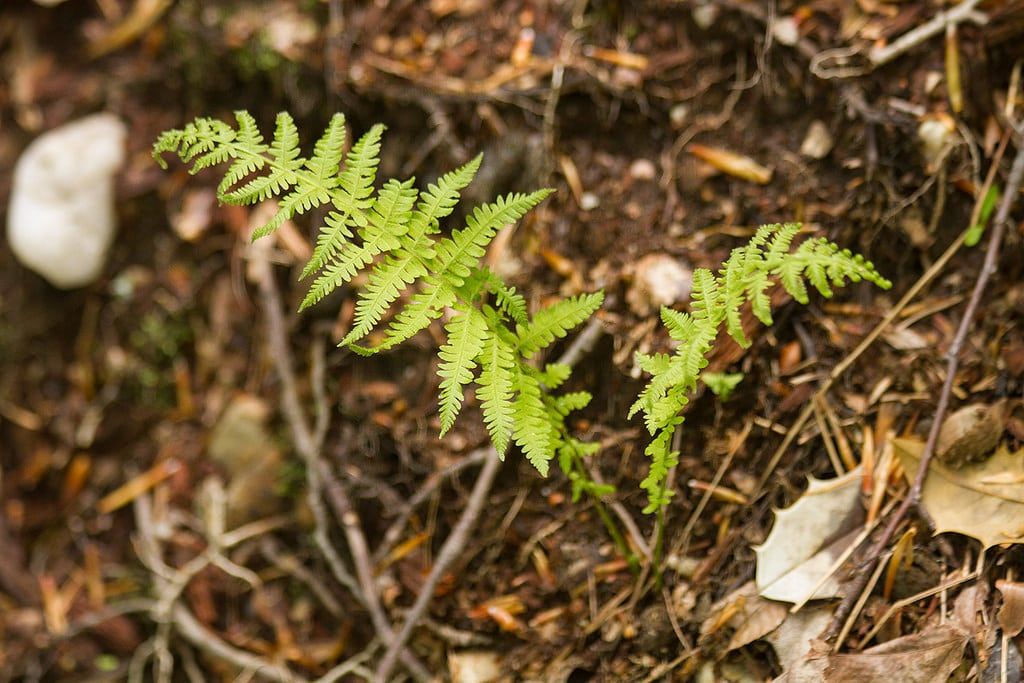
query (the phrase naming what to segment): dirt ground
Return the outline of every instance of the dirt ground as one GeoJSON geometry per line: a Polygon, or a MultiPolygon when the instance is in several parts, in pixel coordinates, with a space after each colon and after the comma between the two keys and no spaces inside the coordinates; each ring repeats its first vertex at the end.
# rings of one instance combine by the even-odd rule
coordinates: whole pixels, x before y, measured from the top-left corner
{"type": "Polygon", "coordinates": [[[307,146],[338,110],[356,133],[386,123],[379,178],[416,176],[421,186],[482,150],[485,166],[466,194],[466,207],[514,190],[554,187],[555,196],[492,244],[486,261],[538,307],[553,297],[605,289],[606,301],[571,384],[595,396],[571,426],[601,446],[591,470],[617,490],[605,499],[633,554],[623,557],[591,502],[574,502],[561,472],[542,478],[514,448],[505,459],[474,528],[411,630],[396,676],[474,681],[1020,680],[1024,590],[1018,537],[1024,524],[1024,403],[1024,211],[1012,203],[996,264],[958,355],[949,414],[966,405],[999,414],[986,448],[1007,456],[946,497],[926,488],[923,506],[896,517],[917,461],[899,454],[928,435],[949,366],[948,354],[991,246],[992,220],[976,247],[958,246],[990,187],[1017,189],[1008,175],[1018,148],[1024,6],[1018,2],[879,1],[343,0],[71,0],[58,4],[8,0],[0,9],[0,200],[6,206],[17,157],[40,133],[89,113],[111,111],[128,125],[128,157],[116,180],[118,233],[101,277],[86,287],[60,291],[23,266],[0,239],[0,681],[361,680],[370,676],[403,623],[471,494],[489,439],[472,402],[449,434],[438,439],[436,331],[368,360],[336,347],[352,319],[354,298],[349,288],[296,315],[305,287],[297,281],[316,227],[306,216],[269,244],[301,409],[326,429],[316,496],[292,428],[248,238],[251,210],[215,203],[216,172],[190,176],[179,163],[163,172],[149,155],[157,134],[197,117],[248,109],[268,131],[278,110],[293,113],[307,146]],[[793,222],[868,257],[894,285],[886,292],[862,282],[802,307],[777,291],[774,326],[752,328],[749,350],[720,337],[708,369],[744,375],[727,401],[706,391],[689,405],[658,565],[648,558],[657,518],[643,514],[646,430],[625,414],[644,382],[633,353],[671,350],[650,289],[666,259],[680,272],[716,267],[762,223],[793,222]],[[837,565],[832,596],[791,613],[792,602],[766,598],[755,579],[779,509],[808,501],[808,477],[830,481],[853,469],[861,539],[837,565]],[[1004,524],[996,539],[968,520],[937,517],[930,505],[987,510],[983,527],[1004,524]],[[953,18],[909,47],[884,52],[945,8],[953,18]],[[891,519],[892,524],[877,571],[868,550],[891,519]],[[359,557],[370,562],[370,586],[360,583],[359,557]],[[842,631],[839,641],[821,637],[833,620],[842,631]],[[881,325],[866,352],[857,345],[881,325]]]}

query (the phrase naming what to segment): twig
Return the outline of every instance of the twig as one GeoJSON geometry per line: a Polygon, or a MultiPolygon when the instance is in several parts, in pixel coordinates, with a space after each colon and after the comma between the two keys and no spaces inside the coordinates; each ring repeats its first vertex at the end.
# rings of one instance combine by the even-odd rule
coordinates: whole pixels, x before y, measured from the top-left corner
{"type": "MultiPolygon", "coordinates": [[[[1001,245],[1009,218],[1009,213],[1024,178],[1024,147],[1019,147],[1011,169],[986,249],[984,262],[954,338],[947,352],[947,366],[946,375],[939,397],[935,413],[913,483],[903,502],[890,519],[884,530],[867,554],[869,566],[878,558],[911,508],[919,504],[922,490],[935,449],[939,432],[948,407],[959,364],[959,355],[970,328],[987,283],[996,270],[1001,245]]],[[[826,640],[834,636],[838,628],[854,606],[849,596],[840,605],[826,634],[826,640]]],[[[850,595],[855,597],[862,589],[871,570],[867,567],[862,570],[850,595]]]]}
{"type": "MultiPolygon", "coordinates": [[[[307,500],[315,520],[314,540],[324,557],[335,578],[362,602],[367,604],[358,583],[345,566],[341,558],[330,542],[328,531],[328,517],[321,498],[322,487],[315,463],[319,458],[317,440],[299,403],[295,374],[287,341],[287,326],[282,312],[283,308],[279,291],[269,262],[263,261],[255,264],[265,319],[268,342],[277,375],[281,384],[282,410],[293,436],[296,449],[306,465],[307,489],[307,500]]],[[[320,372],[318,365],[313,363],[315,373],[320,372]]],[[[318,412],[324,416],[328,411],[322,408],[318,412]]],[[[325,428],[317,431],[327,432],[325,428]]]]}
{"type": "Polygon", "coordinates": [[[266,660],[241,649],[234,647],[220,639],[216,634],[202,625],[184,605],[176,604],[171,613],[174,625],[178,633],[195,647],[219,659],[244,669],[256,672],[263,678],[284,683],[304,683],[306,679],[283,667],[278,666],[266,660]]]}
{"type": "Polygon", "coordinates": [[[375,680],[384,683],[394,666],[400,649],[408,639],[433,596],[436,588],[444,573],[465,546],[483,507],[501,463],[498,453],[491,449],[471,492],[469,500],[456,525],[442,546],[430,573],[426,579],[415,602],[408,612],[402,627],[394,641],[389,646],[376,671],[375,680]]]}
{"type": "Polygon", "coordinates": [[[388,528],[379,547],[374,551],[373,560],[378,563],[386,557],[400,537],[415,509],[426,500],[448,479],[455,476],[464,469],[483,463],[488,455],[488,449],[482,448],[473,451],[458,461],[441,470],[430,475],[412,497],[406,502],[405,507],[399,516],[388,528]]]}
{"type": "MultiPolygon", "coordinates": [[[[333,482],[329,469],[322,460],[316,438],[299,403],[297,386],[278,287],[268,261],[254,264],[262,298],[269,346],[281,385],[282,409],[293,435],[296,448],[306,464],[310,504],[316,519],[315,540],[327,559],[335,575],[365,606],[380,638],[389,644],[394,640],[394,635],[375,590],[366,541],[358,520],[350,506],[347,514],[339,514],[356,568],[358,581],[351,576],[330,543],[327,533],[327,518],[321,502],[321,492],[333,482]]],[[[433,677],[411,652],[401,649],[400,654],[403,663],[417,679],[427,681],[433,677]]],[[[347,501],[343,488],[335,483],[335,490],[327,492],[331,501],[339,500],[339,493],[347,501]]],[[[322,396],[317,388],[313,393],[322,396]]]]}
{"type": "Polygon", "coordinates": [[[887,63],[936,35],[945,31],[947,26],[970,20],[981,25],[987,22],[987,16],[975,12],[975,8],[982,0],[965,0],[955,7],[947,11],[940,11],[930,20],[912,29],[890,44],[880,47],[872,48],[868,54],[868,59],[875,68],[887,63]]]}

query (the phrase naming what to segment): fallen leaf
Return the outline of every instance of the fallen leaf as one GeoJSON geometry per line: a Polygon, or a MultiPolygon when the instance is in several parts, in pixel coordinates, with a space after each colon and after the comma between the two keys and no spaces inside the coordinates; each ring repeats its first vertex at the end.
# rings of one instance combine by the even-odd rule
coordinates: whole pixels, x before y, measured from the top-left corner
{"type": "Polygon", "coordinates": [[[1001,628],[1011,638],[1016,637],[1024,628],[1024,583],[1004,580],[997,580],[995,585],[1002,595],[1002,604],[997,614],[997,619],[1001,628]]]}
{"type": "Polygon", "coordinates": [[[788,610],[785,606],[777,602],[761,598],[757,593],[757,588],[754,582],[748,582],[717,602],[710,608],[710,616],[706,618],[701,627],[701,637],[709,637],[726,627],[734,630],[724,652],[733,650],[760,639],[773,631],[785,620],[788,610]]]}
{"type": "Polygon", "coordinates": [[[930,346],[930,342],[920,334],[908,328],[900,328],[892,329],[884,333],[883,337],[887,343],[895,349],[903,351],[916,350],[927,348],[930,346]]]}
{"type": "MultiPolygon", "coordinates": [[[[954,470],[943,464],[932,460],[922,494],[922,502],[935,524],[935,533],[956,532],[978,539],[986,549],[997,544],[1024,542],[1024,450],[1011,454],[1004,444],[985,462],[954,470]]],[[[914,439],[895,439],[893,443],[908,482],[913,480],[924,446],[924,442],[914,439]]]]}
{"type": "Polygon", "coordinates": [[[951,624],[929,627],[918,633],[898,638],[859,653],[830,656],[823,680],[831,682],[890,683],[897,681],[901,683],[933,683],[937,681],[946,681],[952,671],[959,665],[968,637],[962,630],[951,624]]]}
{"type": "Polygon", "coordinates": [[[840,582],[834,576],[825,581],[812,595],[807,595],[819,582],[838,555],[842,553],[854,539],[863,520],[863,510],[859,503],[859,488],[861,480],[861,468],[857,467],[841,477],[830,480],[811,479],[808,489],[795,504],[788,508],[776,511],[776,521],[766,541],[755,549],[757,556],[756,584],[762,597],[800,604],[808,599],[825,599],[840,595],[840,582]]]}
{"type": "Polygon", "coordinates": [[[794,614],[790,614],[780,626],[765,638],[773,647],[784,673],[775,679],[774,683],[816,683],[822,680],[830,648],[824,641],[818,640],[818,636],[826,629],[832,618],[836,605],[807,606],[794,614]]]}
{"type": "Polygon", "coordinates": [[[772,179],[773,171],[748,157],[721,149],[698,144],[691,144],[688,149],[690,153],[718,170],[733,176],[759,184],[767,184],[772,179]]]}
{"type": "Polygon", "coordinates": [[[1004,429],[1004,403],[997,403],[993,405],[981,404],[970,405],[956,411],[944,420],[938,438],[935,455],[941,461],[954,467],[958,467],[966,463],[979,462],[985,459],[997,445],[1004,429]]]}

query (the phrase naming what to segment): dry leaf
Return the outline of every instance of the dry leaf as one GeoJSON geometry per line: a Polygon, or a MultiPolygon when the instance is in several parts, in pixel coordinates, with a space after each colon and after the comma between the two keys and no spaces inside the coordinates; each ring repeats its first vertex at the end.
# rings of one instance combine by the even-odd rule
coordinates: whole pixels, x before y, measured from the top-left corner
{"type": "MultiPolygon", "coordinates": [[[[799,604],[809,598],[808,594],[819,582],[835,559],[853,540],[863,519],[863,510],[859,503],[859,489],[862,468],[858,467],[839,478],[824,481],[811,478],[808,489],[795,504],[788,508],[776,511],[776,521],[765,543],[755,549],[757,556],[756,581],[761,597],[799,604]]],[[[839,596],[840,582],[832,576],[812,595],[815,600],[839,596]]]]}
{"type": "Polygon", "coordinates": [[[718,170],[733,176],[759,184],[767,184],[772,179],[773,170],[755,162],[752,158],[721,149],[697,144],[691,144],[688,149],[690,153],[718,170]]]}
{"type": "Polygon", "coordinates": [[[998,580],[995,585],[1002,595],[1002,604],[997,615],[997,619],[1004,632],[1010,637],[1016,637],[1024,628],[1024,583],[1014,581],[998,580]]]}
{"type": "Polygon", "coordinates": [[[928,628],[918,633],[898,638],[856,654],[843,654],[830,657],[824,680],[829,682],[888,683],[933,683],[937,681],[946,681],[952,671],[959,665],[968,636],[960,629],[950,624],[945,624],[928,628]]]}
{"type": "Polygon", "coordinates": [[[984,404],[975,404],[959,409],[944,420],[938,438],[935,455],[941,461],[954,467],[958,467],[966,463],[982,461],[997,445],[1004,429],[1004,411],[1002,402],[991,406],[984,404]]]}
{"type": "Polygon", "coordinates": [[[788,615],[784,622],[774,631],[765,638],[773,646],[784,674],[776,679],[776,683],[808,683],[820,681],[827,661],[823,656],[829,652],[829,647],[816,639],[827,627],[835,610],[835,605],[822,605],[803,608],[795,614],[788,615]]]}
{"type": "Polygon", "coordinates": [[[785,619],[789,611],[783,604],[758,597],[755,582],[748,582],[712,606],[709,617],[701,624],[701,636],[711,636],[724,627],[734,629],[725,651],[731,651],[766,636],[779,626],[785,619]]]}
{"type": "MultiPolygon", "coordinates": [[[[1004,444],[985,462],[954,470],[936,461],[932,460],[922,494],[922,502],[935,523],[936,533],[953,532],[968,535],[981,541],[985,549],[998,544],[1024,542],[1024,450],[1011,454],[1004,444]]],[[[908,482],[913,480],[924,446],[922,441],[911,439],[895,439],[893,443],[908,482]]]]}

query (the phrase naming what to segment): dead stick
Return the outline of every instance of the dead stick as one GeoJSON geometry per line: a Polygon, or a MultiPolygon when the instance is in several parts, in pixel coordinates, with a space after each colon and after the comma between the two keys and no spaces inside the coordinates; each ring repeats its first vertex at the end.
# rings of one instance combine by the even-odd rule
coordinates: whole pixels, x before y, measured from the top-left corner
{"type": "MultiPolygon", "coordinates": [[[[314,433],[299,401],[297,385],[291,353],[287,341],[287,332],[280,295],[269,261],[257,264],[258,282],[262,297],[268,340],[276,372],[281,383],[282,409],[293,435],[297,449],[305,461],[310,485],[314,490],[310,501],[319,504],[319,489],[331,482],[329,469],[322,460],[314,433]]],[[[376,631],[383,641],[390,644],[394,639],[394,633],[381,605],[373,583],[373,576],[365,538],[359,525],[348,526],[345,515],[340,515],[355,565],[359,591],[357,595],[367,609],[376,631]]],[[[422,681],[432,680],[430,673],[410,651],[400,649],[396,654],[414,677],[422,681]]],[[[322,549],[334,553],[324,532],[322,549]]],[[[334,503],[337,495],[336,491],[328,498],[334,503]]],[[[352,587],[351,579],[342,582],[352,587]]],[[[350,508],[348,518],[355,517],[350,508]]]]}
{"type": "Polygon", "coordinates": [[[948,407],[959,362],[959,355],[975,315],[983,293],[991,276],[996,272],[1001,243],[1005,234],[1011,207],[1024,179],[1024,147],[1019,147],[1012,166],[986,249],[984,262],[957,331],[947,353],[947,370],[933,420],[913,483],[903,502],[890,519],[885,528],[868,553],[868,565],[858,573],[858,578],[837,610],[826,634],[826,639],[832,639],[850,612],[858,595],[863,589],[871,572],[871,566],[881,554],[912,507],[919,504],[922,490],[935,449],[940,429],[948,407]]]}
{"type": "Polygon", "coordinates": [[[447,567],[451,564],[466,545],[475,524],[479,517],[501,463],[497,450],[491,449],[471,492],[469,500],[456,525],[442,546],[432,569],[420,591],[415,602],[408,612],[402,627],[395,638],[389,645],[386,652],[375,673],[375,679],[381,683],[385,681],[393,668],[401,648],[409,637],[425,611],[447,567]]]}

